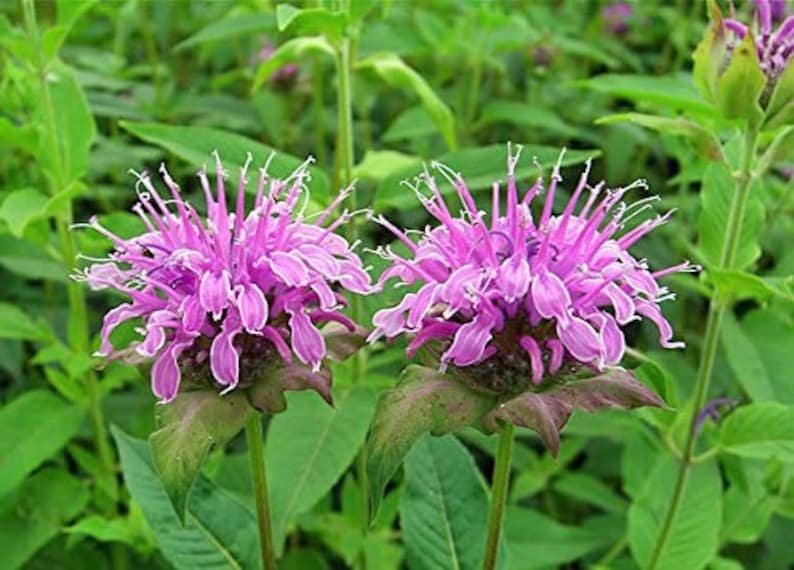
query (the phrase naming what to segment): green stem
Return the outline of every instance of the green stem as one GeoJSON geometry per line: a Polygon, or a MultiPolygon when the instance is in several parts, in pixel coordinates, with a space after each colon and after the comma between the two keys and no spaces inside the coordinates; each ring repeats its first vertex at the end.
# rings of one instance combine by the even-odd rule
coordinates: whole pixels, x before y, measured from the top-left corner
{"type": "Polygon", "coordinates": [[[264,453],[264,440],[260,413],[251,412],[246,423],[246,433],[253,480],[260,541],[261,553],[264,570],[276,570],[276,560],[272,534],[272,530],[264,453]]]}
{"type": "MultiPolygon", "coordinates": [[[[352,81],[351,72],[351,42],[350,38],[344,38],[337,52],[336,62],[338,78],[338,131],[337,143],[339,178],[340,183],[344,188],[351,183],[354,163],[353,148],[352,98],[351,85],[352,81]]],[[[356,192],[352,192],[349,199],[349,206],[351,210],[355,210],[357,206],[356,192]]],[[[350,227],[356,228],[351,223],[350,227]]]]}
{"type": "MultiPolygon", "coordinates": [[[[47,150],[53,165],[50,181],[50,192],[53,196],[64,190],[66,185],[61,149],[58,143],[58,135],[51,90],[47,76],[47,63],[44,58],[34,4],[33,0],[22,0],[25,24],[31,43],[35,47],[36,63],[40,90],[47,150]]],[[[109,441],[101,403],[101,395],[96,374],[90,370],[85,374],[86,403],[91,419],[97,452],[102,466],[103,476],[107,478],[112,496],[116,496],[117,484],[115,476],[115,458],[109,441]]],[[[69,310],[68,327],[68,338],[73,349],[83,354],[88,353],[90,346],[87,305],[83,287],[72,279],[66,285],[69,310]]],[[[71,268],[75,266],[77,255],[77,248],[74,235],[70,228],[73,221],[71,202],[55,218],[56,231],[60,244],[61,256],[65,266],[71,268]]],[[[115,545],[112,549],[114,568],[126,568],[126,557],[122,545],[115,545]]],[[[103,509],[108,515],[117,515],[117,505],[110,501],[103,509]]]]}
{"type": "Polygon", "coordinates": [[[509,480],[514,432],[514,425],[505,422],[501,428],[493,475],[491,503],[485,554],[483,564],[483,570],[493,570],[496,566],[501,532],[509,480]]]}
{"type": "Polygon", "coordinates": [[[164,95],[163,82],[160,70],[159,55],[156,41],[150,23],[153,17],[151,13],[151,3],[147,5],[141,3],[139,16],[140,30],[142,36],[145,52],[151,68],[152,78],[154,83],[156,107],[160,113],[165,106],[164,99],[164,95]]]}
{"type": "MultiPolygon", "coordinates": [[[[337,163],[340,172],[339,179],[341,187],[346,187],[352,183],[353,176],[354,156],[352,109],[352,74],[351,70],[352,52],[352,40],[345,36],[337,52],[336,65],[338,77],[338,110],[337,163]]],[[[357,478],[360,487],[362,515],[362,536],[366,537],[369,530],[369,492],[367,472],[367,454],[365,445],[360,451],[356,464],[357,478]]],[[[352,358],[351,380],[354,385],[359,383],[364,374],[365,361],[358,352],[352,358]]],[[[361,299],[355,295],[351,301],[351,317],[355,322],[359,321],[361,314],[361,299]]],[[[347,227],[348,239],[353,243],[357,238],[358,229],[354,220],[347,227]]],[[[358,209],[357,191],[353,189],[348,200],[348,207],[352,212],[358,209]]],[[[366,558],[362,548],[359,558],[359,568],[366,569],[366,558]]]]}
{"type": "MultiPolygon", "coordinates": [[[[684,495],[690,470],[693,464],[693,458],[697,436],[696,429],[698,414],[705,404],[719,341],[719,335],[723,317],[731,302],[731,298],[724,298],[715,291],[710,302],[703,347],[700,360],[695,390],[695,396],[686,440],[671,501],[647,569],[654,570],[658,564],[662,552],[667,542],[684,495]]],[[[752,169],[755,157],[758,132],[755,128],[748,128],[745,134],[742,163],[730,207],[724,242],[718,266],[723,269],[733,269],[741,241],[742,225],[753,179],[752,169]]]]}
{"type": "Polygon", "coordinates": [[[313,109],[315,117],[314,125],[315,137],[315,152],[317,157],[318,165],[323,168],[326,166],[325,125],[324,90],[324,84],[322,75],[320,69],[321,63],[319,57],[314,57],[312,61],[313,87],[313,109]]]}

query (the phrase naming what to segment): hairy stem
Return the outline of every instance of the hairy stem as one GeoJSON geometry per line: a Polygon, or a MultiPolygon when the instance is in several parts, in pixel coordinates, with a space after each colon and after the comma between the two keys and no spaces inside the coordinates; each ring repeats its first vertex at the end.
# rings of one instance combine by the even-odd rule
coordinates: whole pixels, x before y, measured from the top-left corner
{"type": "Polygon", "coordinates": [[[254,490],[262,559],[264,570],[277,570],[272,531],[264,452],[264,441],[260,413],[251,412],[246,423],[246,433],[254,490]]]}
{"type": "MultiPolygon", "coordinates": [[[[719,335],[723,317],[731,302],[731,298],[724,298],[715,291],[710,302],[703,347],[699,364],[694,401],[686,440],[671,501],[647,569],[654,570],[666,545],[685,492],[690,470],[692,466],[697,436],[696,429],[697,418],[706,401],[719,340],[719,335]]],[[[751,127],[745,133],[742,162],[731,203],[724,241],[719,262],[720,269],[732,269],[735,263],[741,240],[742,225],[753,179],[752,169],[755,157],[758,131],[751,127]]]]}
{"type": "Polygon", "coordinates": [[[489,516],[485,555],[483,562],[483,570],[493,570],[496,566],[498,555],[498,551],[506,501],[510,470],[514,433],[514,425],[505,422],[500,430],[498,446],[493,475],[491,503],[489,516]]]}

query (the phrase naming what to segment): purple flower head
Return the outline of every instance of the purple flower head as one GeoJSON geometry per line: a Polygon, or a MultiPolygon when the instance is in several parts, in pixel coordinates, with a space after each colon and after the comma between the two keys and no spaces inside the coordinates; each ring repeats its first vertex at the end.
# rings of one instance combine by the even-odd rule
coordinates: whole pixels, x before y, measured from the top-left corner
{"type": "Polygon", "coordinates": [[[548,380],[583,368],[598,370],[620,363],[626,347],[621,326],[645,317],[657,325],[662,347],[679,348],[684,343],[673,341],[673,330],[660,311],[660,303],[675,296],[657,283],[657,278],[676,272],[698,270],[687,262],[652,273],[645,261],[634,258],[627,250],[645,235],[667,221],[670,213],[645,220],[626,230],[626,223],[647,211],[656,197],[646,198],[629,205],[621,201],[631,189],[646,188],[642,180],[623,188],[606,189],[603,183],[588,185],[589,162],[562,214],[551,212],[560,178],[560,161],[554,169],[541,211],[533,213],[530,205],[543,189],[543,176],[520,198],[514,176],[521,149],[513,156],[508,146],[507,204],[503,204],[499,184],[494,182],[490,220],[479,210],[461,175],[436,162],[431,166],[454,186],[464,209],[455,216],[427,169],[412,187],[426,209],[440,224],[424,231],[416,244],[381,216],[376,220],[391,230],[411,253],[406,258],[385,247],[379,253],[393,262],[380,277],[380,285],[395,277],[401,285],[418,285],[416,292],[408,293],[399,305],[376,312],[370,340],[408,333],[414,335],[408,347],[409,356],[431,340],[441,367],[465,368],[478,385],[493,381],[502,384],[489,386],[495,391],[520,391],[548,380]]]}
{"type": "Polygon", "coordinates": [[[331,320],[353,332],[357,326],[339,311],[346,300],[333,286],[364,295],[372,290],[370,278],[350,244],[333,231],[350,218],[350,212],[324,225],[350,191],[344,191],[322,212],[311,220],[302,214],[308,201],[309,159],[284,180],[269,176],[267,164],[261,169],[252,208],[246,215],[246,175],[251,158],[250,154],[241,172],[235,202],[227,205],[224,171],[216,152],[216,190],[212,189],[206,171],[198,173],[208,209],[205,221],[186,199],[163,165],[159,170],[170,196],[161,196],[146,173],[138,174],[138,202],[134,207],[148,231],[130,239],[121,239],[93,218],[88,225],[114,242],[108,261],[92,264],[75,277],[86,282],[94,289],[116,289],[131,299],[113,309],[104,317],[99,355],[112,356],[111,333],[126,320],[142,319],[142,341],[133,348],[138,355],[154,359],[151,375],[153,393],[163,402],[170,402],[177,394],[184,364],[201,364],[208,360],[212,381],[228,392],[241,382],[241,366],[261,365],[266,360],[291,364],[294,357],[318,374],[329,349],[317,325],[331,320]]]}
{"type": "MultiPolygon", "coordinates": [[[[755,18],[756,31],[754,35],[757,53],[760,66],[771,85],[775,84],[794,54],[794,15],[788,17],[777,29],[773,30],[773,15],[776,9],[779,13],[780,8],[775,8],[774,3],[769,0],[754,0],[756,17],[755,18]]],[[[748,26],[732,17],[724,19],[724,26],[729,31],[728,56],[748,33],[748,26]]]]}
{"type": "Polygon", "coordinates": [[[630,30],[629,23],[634,13],[632,5],[626,2],[613,2],[603,8],[601,15],[607,30],[614,35],[624,35],[630,30]]]}
{"type": "MultiPolygon", "coordinates": [[[[287,64],[278,68],[270,77],[270,82],[275,85],[285,86],[291,84],[297,78],[299,71],[299,66],[296,64],[287,64]]],[[[264,39],[259,50],[256,55],[256,64],[268,61],[276,50],[275,47],[269,40],[264,39]]]]}

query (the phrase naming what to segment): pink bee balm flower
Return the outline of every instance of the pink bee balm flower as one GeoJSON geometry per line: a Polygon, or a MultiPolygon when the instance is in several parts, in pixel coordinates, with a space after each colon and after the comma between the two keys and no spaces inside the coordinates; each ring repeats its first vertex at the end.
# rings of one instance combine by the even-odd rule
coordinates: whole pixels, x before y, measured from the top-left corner
{"type": "Polygon", "coordinates": [[[628,221],[650,208],[655,196],[628,205],[622,201],[630,189],[647,187],[642,180],[623,188],[605,189],[604,184],[588,185],[589,162],[562,214],[551,212],[560,178],[560,163],[555,167],[541,211],[533,215],[531,204],[543,189],[542,177],[520,198],[516,186],[515,169],[521,150],[512,156],[508,147],[507,205],[501,203],[499,183],[494,183],[490,221],[478,208],[462,177],[439,163],[431,165],[454,185],[464,210],[455,217],[432,176],[426,170],[413,189],[439,225],[425,230],[416,244],[381,216],[378,221],[392,231],[411,253],[405,258],[384,247],[379,253],[393,262],[380,277],[381,284],[396,277],[401,285],[420,285],[396,306],[378,311],[373,318],[375,327],[368,341],[408,333],[414,335],[408,347],[409,356],[431,340],[436,347],[442,370],[449,366],[470,367],[468,376],[496,391],[524,391],[530,377],[534,385],[582,366],[596,370],[619,364],[627,347],[621,327],[637,319],[648,318],[658,326],[662,347],[679,348],[684,343],[673,341],[673,330],[659,308],[661,302],[674,296],[656,280],[674,272],[697,270],[687,262],[654,272],[627,251],[646,234],[667,221],[670,213],[646,220],[626,231],[628,221]],[[422,184],[431,192],[429,196],[419,191],[422,184]]]}
{"type": "MultiPolygon", "coordinates": [[[[781,16],[780,12],[786,10],[784,5],[782,9],[769,0],[755,0],[757,24],[758,31],[755,35],[755,41],[758,58],[761,68],[771,84],[774,84],[785,69],[794,52],[794,16],[789,16],[776,30],[772,29],[773,15],[781,16]]],[[[728,44],[731,52],[748,33],[748,26],[733,18],[724,19],[724,26],[734,35],[734,42],[728,44]]]]}
{"type": "Polygon", "coordinates": [[[113,241],[114,248],[107,262],[93,264],[77,276],[95,289],[111,288],[122,292],[131,299],[108,312],[104,319],[99,354],[107,357],[114,351],[109,336],[121,323],[140,317],[143,340],[134,347],[139,356],[155,359],[151,372],[152,390],[162,403],[177,397],[183,363],[200,364],[208,359],[212,378],[226,392],[238,386],[242,361],[260,362],[273,357],[290,364],[294,357],[317,373],[329,350],[317,324],[333,320],[353,332],[357,326],[339,311],[346,300],[333,286],[364,295],[371,291],[370,277],[350,244],[333,231],[351,217],[348,212],[322,227],[350,191],[343,191],[326,209],[310,221],[303,216],[303,208],[310,158],[284,180],[269,176],[267,165],[261,169],[252,209],[246,214],[246,177],[251,155],[242,169],[235,203],[227,206],[225,175],[217,155],[217,188],[214,192],[204,169],[198,174],[208,208],[206,222],[184,198],[163,165],[159,170],[171,196],[168,200],[158,193],[147,173],[139,174],[138,202],[134,207],[148,231],[130,239],[122,239],[92,219],[89,226],[113,241]]]}

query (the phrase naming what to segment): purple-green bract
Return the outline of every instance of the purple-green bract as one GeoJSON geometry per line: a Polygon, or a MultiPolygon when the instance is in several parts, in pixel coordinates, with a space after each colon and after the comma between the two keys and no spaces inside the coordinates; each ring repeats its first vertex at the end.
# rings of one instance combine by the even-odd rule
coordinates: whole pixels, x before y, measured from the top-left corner
{"type": "Polygon", "coordinates": [[[626,222],[650,209],[654,196],[627,205],[622,200],[629,191],[646,187],[642,180],[622,188],[606,189],[604,183],[588,185],[589,162],[562,214],[551,213],[560,177],[558,164],[554,170],[541,211],[533,215],[530,205],[543,189],[542,177],[520,198],[514,174],[520,151],[512,156],[508,146],[507,201],[503,211],[498,183],[494,183],[490,221],[478,208],[461,175],[435,162],[432,166],[452,183],[464,208],[458,216],[453,214],[430,173],[426,169],[413,188],[426,209],[440,224],[424,230],[417,244],[382,217],[377,220],[392,230],[412,254],[406,258],[385,247],[380,254],[393,261],[380,278],[381,284],[396,277],[402,285],[421,284],[417,291],[405,295],[399,305],[376,312],[371,340],[408,333],[415,334],[408,347],[409,355],[429,341],[440,342],[440,368],[471,366],[490,361],[498,365],[530,371],[535,385],[558,373],[566,363],[598,369],[619,363],[626,349],[622,326],[644,316],[654,322],[659,330],[662,347],[682,347],[684,343],[672,341],[673,333],[658,304],[674,296],[656,280],[663,275],[698,269],[687,262],[654,272],[627,251],[635,242],[668,219],[669,214],[648,219],[625,231],[626,222]],[[424,196],[421,185],[431,193],[424,196]]]}
{"type": "MultiPolygon", "coordinates": [[[[757,53],[761,69],[770,81],[774,82],[782,73],[794,53],[794,16],[789,16],[773,34],[772,24],[774,7],[770,0],[755,0],[758,29],[755,40],[757,53]]],[[[744,39],[748,32],[748,26],[733,18],[726,18],[724,22],[725,27],[733,33],[739,41],[744,39]]]]}
{"type": "Polygon", "coordinates": [[[241,172],[235,205],[227,206],[224,172],[217,154],[217,188],[214,194],[205,171],[199,173],[208,211],[206,222],[181,195],[178,187],[163,166],[160,171],[171,196],[168,200],[160,196],[146,173],[139,174],[138,202],[133,208],[149,230],[135,238],[122,239],[92,219],[89,225],[113,241],[114,248],[107,262],[93,264],[78,276],[95,289],[115,288],[132,299],[109,311],[104,318],[100,355],[108,356],[114,351],[109,337],[115,328],[129,319],[141,318],[143,340],[134,348],[141,356],[156,358],[151,372],[152,390],[163,403],[172,400],[178,392],[181,375],[179,358],[189,353],[191,362],[200,364],[208,359],[213,379],[227,390],[235,388],[240,380],[240,353],[246,349],[254,355],[275,354],[289,364],[294,355],[317,372],[326,354],[326,343],[316,323],[335,321],[354,331],[355,323],[339,312],[346,300],[333,286],[364,295],[371,291],[370,277],[348,241],[333,231],[351,216],[346,212],[323,227],[349,192],[343,192],[322,212],[309,220],[303,216],[309,159],[284,180],[273,178],[262,167],[251,211],[246,216],[245,197],[247,161],[241,172]]]}

